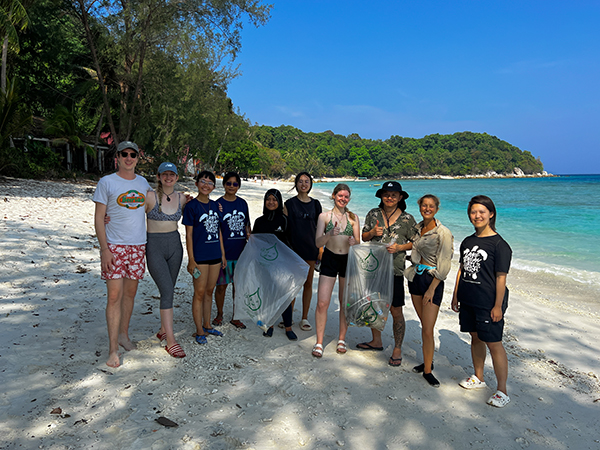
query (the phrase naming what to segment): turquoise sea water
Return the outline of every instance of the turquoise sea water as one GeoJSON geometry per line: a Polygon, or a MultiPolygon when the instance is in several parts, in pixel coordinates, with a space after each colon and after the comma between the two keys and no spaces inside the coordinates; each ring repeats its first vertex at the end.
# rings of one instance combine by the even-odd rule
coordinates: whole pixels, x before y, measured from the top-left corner
{"type": "MultiPolygon", "coordinates": [[[[467,217],[466,208],[471,197],[480,194],[488,195],[495,202],[498,212],[496,226],[498,231],[513,248],[513,267],[533,272],[541,271],[567,277],[583,283],[600,286],[600,175],[573,175],[546,178],[468,179],[434,180],[401,180],[402,188],[411,195],[407,200],[407,211],[414,216],[418,223],[421,219],[416,201],[422,194],[433,193],[441,199],[441,208],[436,217],[453,232],[456,250],[463,238],[473,233],[473,228],[467,217]]],[[[362,225],[367,212],[378,205],[379,200],[375,196],[379,181],[346,183],[352,188],[352,197],[348,208],[359,215],[362,225]]],[[[330,195],[336,183],[320,183],[315,185],[312,194],[321,200],[330,195]]],[[[333,204],[326,199],[323,203],[324,210],[333,204]]]]}

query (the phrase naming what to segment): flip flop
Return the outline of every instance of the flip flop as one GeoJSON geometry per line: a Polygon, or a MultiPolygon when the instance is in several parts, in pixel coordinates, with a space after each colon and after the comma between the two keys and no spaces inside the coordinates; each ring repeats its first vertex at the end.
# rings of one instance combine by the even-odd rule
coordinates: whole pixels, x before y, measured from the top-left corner
{"type": "Polygon", "coordinates": [[[237,320],[232,320],[229,322],[237,328],[242,329],[246,329],[246,327],[241,321],[237,320]]]}
{"type": "Polygon", "coordinates": [[[393,367],[400,367],[402,362],[402,357],[398,358],[397,358],[390,357],[389,360],[388,364],[393,367]]]}
{"type": "Polygon", "coordinates": [[[362,343],[360,343],[356,345],[357,350],[358,349],[365,350],[379,351],[383,351],[385,349],[382,347],[375,347],[366,342],[362,343]]]}

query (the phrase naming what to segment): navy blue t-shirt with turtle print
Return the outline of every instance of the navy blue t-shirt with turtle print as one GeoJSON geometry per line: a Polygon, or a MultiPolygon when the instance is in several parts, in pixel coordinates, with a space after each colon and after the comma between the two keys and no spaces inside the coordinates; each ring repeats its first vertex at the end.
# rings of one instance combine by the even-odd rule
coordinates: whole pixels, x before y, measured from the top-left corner
{"type": "Polygon", "coordinates": [[[216,202],[210,199],[208,204],[201,203],[198,199],[192,199],[186,206],[183,212],[183,217],[182,224],[188,226],[193,226],[193,244],[194,258],[196,262],[213,260],[221,258],[221,249],[219,237],[220,225],[218,206],[216,202]]]}
{"type": "MultiPolygon", "coordinates": [[[[509,273],[512,251],[508,243],[498,234],[481,238],[473,234],[462,241],[460,248],[460,261],[462,268],[457,294],[457,298],[459,303],[483,309],[490,310],[494,307],[496,298],[496,273],[509,273]]],[[[505,309],[508,298],[508,288],[506,288],[503,305],[505,309]]]]}
{"type": "Polygon", "coordinates": [[[243,199],[238,197],[233,201],[229,201],[222,197],[216,201],[221,205],[222,210],[219,214],[221,222],[226,260],[237,260],[244,249],[248,238],[247,233],[247,228],[250,224],[248,203],[243,199]]]}

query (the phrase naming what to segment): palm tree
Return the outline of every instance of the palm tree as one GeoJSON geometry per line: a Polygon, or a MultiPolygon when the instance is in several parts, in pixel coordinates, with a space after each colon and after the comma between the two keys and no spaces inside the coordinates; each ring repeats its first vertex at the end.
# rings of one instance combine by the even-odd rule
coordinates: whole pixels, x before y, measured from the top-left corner
{"type": "Polygon", "coordinates": [[[26,0],[0,0],[0,35],[2,39],[2,52],[1,61],[2,63],[0,77],[0,88],[3,95],[6,91],[7,63],[8,52],[9,46],[17,53],[19,49],[18,32],[25,29],[29,23],[29,19],[26,10],[26,0]]]}

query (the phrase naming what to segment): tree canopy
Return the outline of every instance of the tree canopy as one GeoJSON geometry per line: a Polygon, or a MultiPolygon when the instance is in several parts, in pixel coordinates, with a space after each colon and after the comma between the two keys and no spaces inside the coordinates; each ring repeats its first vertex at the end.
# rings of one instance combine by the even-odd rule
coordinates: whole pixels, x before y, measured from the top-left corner
{"type": "MultiPolygon", "coordinates": [[[[32,161],[18,161],[36,152],[14,152],[10,137],[22,133],[33,134],[43,132],[55,145],[68,145],[84,153],[84,141],[98,144],[102,137],[113,146],[123,139],[133,140],[143,149],[149,170],[168,159],[182,165],[193,159],[199,168],[208,168],[220,172],[235,170],[243,174],[263,173],[269,176],[285,176],[304,171],[320,176],[390,177],[410,175],[467,175],[491,172],[510,173],[518,166],[527,174],[543,171],[542,163],[528,152],[488,134],[465,132],[448,135],[433,134],[419,139],[392,136],[385,140],[364,139],[355,133],[345,136],[332,132],[306,133],[291,126],[254,126],[236,110],[227,93],[228,84],[238,73],[233,61],[241,48],[241,30],[246,22],[258,27],[268,21],[271,7],[257,0],[117,0],[35,0],[0,0],[0,29],[3,37],[2,78],[8,80],[0,102],[0,172],[18,176],[27,176],[18,168],[31,167],[32,161]]],[[[61,161],[41,149],[34,173],[43,174],[43,161],[61,161]]]]}

